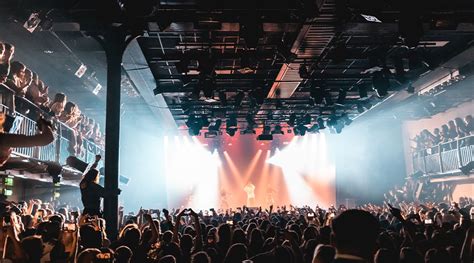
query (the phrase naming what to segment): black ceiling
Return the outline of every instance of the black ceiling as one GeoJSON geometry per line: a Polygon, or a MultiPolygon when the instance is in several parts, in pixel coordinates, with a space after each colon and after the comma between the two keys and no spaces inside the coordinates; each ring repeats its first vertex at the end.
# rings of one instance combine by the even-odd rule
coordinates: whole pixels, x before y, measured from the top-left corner
{"type": "MultiPolygon", "coordinates": [[[[291,114],[303,115],[309,113],[315,122],[316,117],[340,116],[345,113],[352,118],[359,114],[364,106],[376,104],[397,91],[407,87],[395,70],[402,68],[406,71],[404,78],[408,81],[433,68],[469,47],[474,39],[472,1],[460,0],[446,2],[426,1],[300,0],[234,1],[185,0],[159,1],[120,1],[128,12],[122,12],[113,5],[114,1],[60,1],[62,11],[55,13],[55,21],[62,22],[76,21],[80,23],[83,31],[95,31],[97,23],[113,16],[114,20],[145,28],[145,33],[138,41],[156,81],[156,92],[162,94],[178,125],[184,127],[185,122],[191,114],[206,116],[210,118],[227,118],[231,114],[237,114],[240,122],[245,122],[245,117],[250,113],[258,123],[287,123],[291,114]],[[388,79],[387,94],[379,97],[373,88],[373,83],[381,80],[383,84],[388,79]],[[384,74],[364,72],[377,66],[385,69],[384,74]],[[368,21],[362,15],[375,16],[381,23],[368,21]],[[308,70],[307,76],[299,74],[302,65],[308,70]],[[243,93],[242,104],[235,101],[243,93]],[[222,102],[223,93],[228,103],[222,102]],[[190,71],[185,74],[181,72],[186,68],[190,71]],[[146,14],[146,18],[134,18],[146,14]],[[367,96],[361,97],[366,90],[367,96]]],[[[46,9],[58,5],[58,1],[50,0],[40,6],[32,1],[23,1],[23,14],[34,7],[46,9]]],[[[80,54],[81,49],[88,53],[93,46],[78,44],[84,36],[79,35],[63,36],[67,39],[78,37],[74,52],[80,54]]],[[[98,70],[99,79],[105,75],[98,70]]]]}

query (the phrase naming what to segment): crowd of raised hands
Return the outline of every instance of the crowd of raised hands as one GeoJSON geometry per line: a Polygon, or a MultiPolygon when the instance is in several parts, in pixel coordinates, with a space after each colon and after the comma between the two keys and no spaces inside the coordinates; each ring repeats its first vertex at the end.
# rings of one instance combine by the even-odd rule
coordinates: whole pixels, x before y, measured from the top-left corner
{"type": "Polygon", "coordinates": [[[108,239],[106,232],[107,222],[98,216],[81,215],[78,209],[32,200],[28,202],[11,203],[5,200],[1,202],[2,217],[0,231],[0,246],[3,262],[191,262],[231,263],[236,262],[285,262],[304,263],[309,262],[328,263],[349,257],[359,260],[346,262],[441,262],[445,263],[472,262],[472,241],[474,230],[471,219],[474,210],[472,199],[464,198],[458,203],[405,203],[377,205],[369,204],[353,209],[346,209],[343,205],[330,208],[286,206],[263,208],[249,208],[244,206],[236,209],[195,211],[191,209],[141,209],[136,213],[124,214],[121,208],[120,223],[120,234],[116,240],[108,239]]]}

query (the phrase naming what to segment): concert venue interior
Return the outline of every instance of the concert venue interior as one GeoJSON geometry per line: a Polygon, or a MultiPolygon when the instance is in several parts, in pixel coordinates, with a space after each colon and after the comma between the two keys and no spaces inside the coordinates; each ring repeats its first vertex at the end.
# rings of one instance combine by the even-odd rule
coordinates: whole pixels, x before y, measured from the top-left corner
{"type": "MultiPolygon", "coordinates": [[[[348,209],[365,210],[376,216],[380,223],[392,219],[407,227],[397,213],[399,208],[405,220],[419,214],[418,233],[439,219],[440,232],[448,231],[443,223],[452,223],[454,232],[474,236],[472,226],[462,225],[463,219],[474,222],[474,58],[474,7],[470,0],[436,1],[314,0],[234,1],[194,0],[62,0],[32,1],[0,0],[0,142],[1,212],[12,213],[30,216],[38,224],[66,209],[105,220],[112,251],[101,250],[100,257],[111,257],[120,242],[119,232],[129,221],[144,227],[148,215],[162,223],[162,231],[154,241],[165,245],[166,222],[182,237],[185,231],[176,221],[191,228],[193,220],[209,226],[216,222],[230,224],[232,231],[242,227],[250,240],[248,226],[254,219],[265,240],[270,237],[260,222],[276,218],[298,222],[303,216],[307,221],[300,224],[300,245],[304,248],[303,231],[317,219],[317,244],[330,244],[322,238],[326,225],[337,241],[336,219],[348,209]]],[[[214,261],[211,252],[199,247],[200,234],[193,234],[196,251],[205,251],[213,262],[277,262],[257,257],[266,249],[257,250],[247,243],[247,256],[231,261],[225,249],[214,261]]],[[[317,260],[315,245],[307,254],[292,251],[295,260],[280,262],[363,262],[337,260],[347,253],[335,243],[334,261],[317,260]]],[[[132,262],[197,262],[191,254],[175,261],[161,261],[164,255],[144,259],[133,249],[132,262]]],[[[423,261],[428,262],[471,262],[462,239],[452,257],[459,261],[423,261]]],[[[36,262],[18,252],[2,257],[18,262],[36,262]]],[[[402,247],[396,247],[392,262],[424,262],[403,260],[402,247]]],[[[81,245],[63,261],[40,261],[45,262],[71,262],[85,246],[81,245]]],[[[66,216],[62,223],[82,227],[78,215],[72,221],[66,216]]],[[[369,262],[379,262],[376,256],[355,253],[369,262]]],[[[421,256],[429,255],[412,244],[410,248],[421,256]]],[[[282,231],[296,231],[288,224],[282,231]]]]}

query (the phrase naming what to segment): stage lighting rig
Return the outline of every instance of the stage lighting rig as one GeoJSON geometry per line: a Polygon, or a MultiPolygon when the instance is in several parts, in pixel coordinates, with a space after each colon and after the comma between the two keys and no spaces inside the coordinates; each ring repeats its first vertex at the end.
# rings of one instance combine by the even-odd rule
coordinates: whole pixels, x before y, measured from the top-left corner
{"type": "Polygon", "coordinates": [[[292,53],[285,43],[282,40],[277,46],[277,54],[281,56],[284,60],[285,63],[290,63],[294,61],[296,59],[297,55],[294,53],[292,53]]]}
{"type": "Polygon", "coordinates": [[[245,96],[245,93],[242,91],[238,91],[237,95],[235,97],[234,106],[238,107],[242,105],[242,102],[245,96]]]}
{"type": "Polygon", "coordinates": [[[390,88],[390,84],[389,79],[390,74],[387,68],[382,69],[384,70],[374,72],[372,76],[372,80],[373,86],[377,93],[378,97],[383,97],[387,95],[388,93],[388,89],[390,88]]]}
{"type": "Polygon", "coordinates": [[[307,131],[308,131],[308,129],[305,125],[301,124],[299,124],[293,128],[294,133],[297,137],[298,135],[301,136],[305,136],[307,131]]]}
{"type": "Polygon", "coordinates": [[[206,119],[208,123],[208,121],[207,118],[201,117],[197,117],[193,114],[191,114],[186,122],[190,136],[196,136],[200,135],[200,131],[205,123],[206,119]]]}
{"type": "Polygon", "coordinates": [[[263,129],[262,134],[260,134],[257,138],[257,140],[273,140],[273,136],[271,132],[271,127],[268,125],[264,125],[263,129]]]}
{"type": "Polygon", "coordinates": [[[291,113],[289,119],[289,121],[287,122],[290,127],[294,127],[296,123],[296,119],[297,117],[295,113],[291,113]]]}
{"type": "Polygon", "coordinates": [[[217,119],[214,124],[209,126],[208,130],[213,132],[219,132],[222,124],[222,120],[221,119],[217,119]]]}
{"type": "Polygon", "coordinates": [[[222,90],[218,92],[219,99],[221,106],[225,106],[223,107],[227,106],[227,96],[225,91],[222,90]]]}
{"type": "Polygon", "coordinates": [[[249,113],[246,117],[247,125],[246,129],[242,131],[241,130],[241,134],[255,134],[256,132],[254,128],[256,127],[256,123],[253,115],[249,113]]]}
{"type": "Polygon", "coordinates": [[[321,104],[323,103],[324,93],[322,88],[320,87],[316,87],[312,85],[310,88],[310,97],[313,98],[315,103],[317,104],[321,104]]]}
{"type": "Polygon", "coordinates": [[[319,125],[316,123],[312,125],[308,130],[308,132],[313,133],[319,133],[319,125]]]}
{"type": "Polygon", "coordinates": [[[344,105],[346,98],[347,94],[347,90],[345,88],[341,88],[339,91],[338,97],[336,103],[336,104],[340,106],[344,106],[344,105]]]}
{"type": "Polygon", "coordinates": [[[226,121],[226,133],[230,136],[234,136],[236,132],[238,129],[237,125],[238,123],[237,119],[237,115],[234,113],[230,115],[230,116],[226,121]]]}
{"type": "Polygon", "coordinates": [[[179,62],[176,62],[175,65],[177,72],[181,74],[185,74],[189,72],[190,59],[189,58],[186,53],[185,53],[179,62]]]}
{"type": "Polygon", "coordinates": [[[278,134],[283,135],[284,133],[280,124],[277,124],[277,126],[276,124],[271,132],[272,135],[278,134]]]}
{"type": "Polygon", "coordinates": [[[318,117],[316,121],[318,125],[319,130],[321,130],[326,128],[325,126],[325,122],[323,118],[322,117],[318,117]]]}
{"type": "Polygon", "coordinates": [[[306,62],[305,60],[304,63],[299,65],[299,70],[298,70],[300,78],[304,79],[308,79],[309,78],[309,74],[307,66],[306,65],[305,66],[306,62]]]}
{"type": "Polygon", "coordinates": [[[366,85],[363,83],[361,83],[357,85],[358,89],[359,96],[360,98],[364,98],[368,97],[368,94],[366,85]]]}
{"type": "Polygon", "coordinates": [[[349,117],[347,113],[343,113],[340,118],[341,121],[343,121],[343,123],[347,126],[351,124],[352,122],[352,121],[349,117]]]}
{"type": "Polygon", "coordinates": [[[311,124],[312,117],[311,116],[309,113],[306,113],[299,121],[300,124],[307,125],[311,124]]]}
{"type": "Polygon", "coordinates": [[[324,89],[323,91],[325,104],[328,106],[330,106],[334,105],[334,103],[332,99],[332,94],[331,96],[330,90],[324,89]]]}

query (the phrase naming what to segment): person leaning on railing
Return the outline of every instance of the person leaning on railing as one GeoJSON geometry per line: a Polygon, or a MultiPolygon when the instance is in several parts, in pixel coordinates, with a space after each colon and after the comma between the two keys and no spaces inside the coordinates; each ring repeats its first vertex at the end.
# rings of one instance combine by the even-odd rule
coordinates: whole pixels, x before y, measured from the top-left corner
{"type": "Polygon", "coordinates": [[[3,126],[5,122],[6,118],[5,113],[0,113],[0,167],[6,163],[9,158],[13,148],[24,147],[45,146],[49,144],[54,141],[54,136],[51,123],[42,118],[37,121],[37,125],[39,133],[35,135],[31,136],[18,134],[13,134],[5,133],[3,126]]]}

